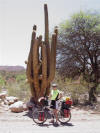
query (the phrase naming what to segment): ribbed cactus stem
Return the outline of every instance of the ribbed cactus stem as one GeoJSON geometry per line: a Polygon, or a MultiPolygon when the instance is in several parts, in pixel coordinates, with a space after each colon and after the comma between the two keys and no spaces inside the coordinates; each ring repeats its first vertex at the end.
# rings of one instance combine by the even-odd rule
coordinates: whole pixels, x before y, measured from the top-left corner
{"type": "Polygon", "coordinates": [[[45,95],[48,96],[49,96],[50,92],[50,85],[49,83],[46,89],[45,95]]]}
{"type": "Polygon", "coordinates": [[[33,53],[33,65],[34,79],[34,86],[37,93],[36,95],[38,96],[40,89],[39,84],[39,80],[38,76],[39,72],[39,55],[38,57],[39,49],[39,40],[37,39],[35,39],[33,49],[34,50],[33,53]]]}
{"type": "Polygon", "coordinates": [[[30,83],[30,87],[32,96],[35,97],[36,97],[36,91],[34,85],[34,83],[30,83]]]}
{"type": "Polygon", "coordinates": [[[41,49],[42,47],[42,80],[41,87],[41,91],[40,95],[43,96],[43,95],[46,91],[47,85],[47,58],[46,51],[46,47],[43,43],[41,49]]]}
{"type": "Polygon", "coordinates": [[[52,37],[51,48],[51,52],[50,56],[51,54],[50,59],[50,74],[48,79],[48,83],[49,83],[54,79],[56,66],[56,34],[53,34],[52,37]]]}
{"type": "Polygon", "coordinates": [[[54,30],[54,32],[56,35],[56,43],[57,45],[57,41],[58,31],[58,27],[56,26],[54,30]]]}
{"type": "Polygon", "coordinates": [[[27,76],[29,82],[33,82],[33,51],[32,53],[33,49],[34,42],[36,35],[36,25],[34,25],[33,28],[32,36],[31,41],[31,45],[29,55],[27,64],[27,68],[26,72],[27,76]]]}
{"type": "Polygon", "coordinates": [[[40,35],[39,38],[39,46],[41,46],[42,42],[42,35],[40,35]]]}
{"type": "Polygon", "coordinates": [[[45,20],[45,42],[47,55],[47,65],[48,63],[47,68],[47,76],[49,76],[50,70],[50,52],[49,39],[49,28],[48,17],[48,13],[47,4],[44,4],[44,8],[45,20]]]}
{"type": "MultiPolygon", "coordinates": [[[[58,27],[56,26],[54,31],[56,35],[55,40],[56,45],[55,46],[57,46],[57,41],[58,31],[58,27]]],[[[55,64],[55,70],[56,68],[56,47],[55,48],[55,53],[54,58],[55,56],[55,62],[54,60],[55,64]]]]}
{"type": "Polygon", "coordinates": [[[48,17],[48,13],[47,4],[44,4],[44,8],[45,20],[45,43],[48,44],[49,40],[49,28],[48,17]]]}

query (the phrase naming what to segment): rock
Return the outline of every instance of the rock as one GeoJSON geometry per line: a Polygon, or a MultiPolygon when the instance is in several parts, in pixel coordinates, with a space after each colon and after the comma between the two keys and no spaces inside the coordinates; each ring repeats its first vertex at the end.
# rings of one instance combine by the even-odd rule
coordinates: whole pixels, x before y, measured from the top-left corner
{"type": "Polygon", "coordinates": [[[6,98],[7,92],[5,91],[1,93],[0,94],[0,99],[4,100],[6,98]]]}
{"type": "Polygon", "coordinates": [[[2,106],[4,106],[4,102],[2,100],[0,104],[2,106]]]}
{"type": "Polygon", "coordinates": [[[22,101],[18,101],[18,102],[13,103],[15,104],[10,105],[10,109],[11,111],[16,113],[23,112],[23,102],[22,101]]]}
{"type": "Polygon", "coordinates": [[[5,105],[9,105],[9,103],[5,98],[4,103],[5,105]]]}
{"type": "Polygon", "coordinates": [[[27,111],[28,109],[26,104],[23,104],[23,111],[27,111]]]}
{"type": "Polygon", "coordinates": [[[13,96],[8,96],[10,97],[6,97],[7,102],[8,100],[8,105],[10,105],[18,101],[18,98],[13,96]]]}

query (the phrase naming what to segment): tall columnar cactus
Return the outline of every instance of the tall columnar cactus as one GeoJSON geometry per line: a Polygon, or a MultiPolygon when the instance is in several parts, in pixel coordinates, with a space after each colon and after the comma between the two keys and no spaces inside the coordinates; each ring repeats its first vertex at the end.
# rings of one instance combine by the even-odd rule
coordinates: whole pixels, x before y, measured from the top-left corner
{"type": "Polygon", "coordinates": [[[31,45],[28,59],[26,72],[28,81],[30,84],[31,89],[31,93],[35,100],[37,101],[39,97],[47,95],[49,95],[50,85],[50,84],[54,78],[55,74],[56,64],[56,51],[57,37],[58,31],[56,26],[54,32],[52,36],[51,46],[50,48],[49,39],[49,32],[48,15],[48,11],[46,3],[44,6],[45,20],[45,38],[43,42],[42,40],[42,36],[36,37],[36,29],[37,29],[36,25],[34,25],[32,34],[31,45]]]}

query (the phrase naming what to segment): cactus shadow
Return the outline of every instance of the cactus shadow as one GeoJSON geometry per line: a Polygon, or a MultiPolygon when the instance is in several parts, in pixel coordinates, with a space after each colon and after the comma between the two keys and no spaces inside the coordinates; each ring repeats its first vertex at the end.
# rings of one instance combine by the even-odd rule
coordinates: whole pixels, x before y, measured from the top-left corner
{"type": "Polygon", "coordinates": [[[26,113],[22,116],[28,116],[26,117],[32,118],[32,111],[29,111],[25,112],[26,113]]]}

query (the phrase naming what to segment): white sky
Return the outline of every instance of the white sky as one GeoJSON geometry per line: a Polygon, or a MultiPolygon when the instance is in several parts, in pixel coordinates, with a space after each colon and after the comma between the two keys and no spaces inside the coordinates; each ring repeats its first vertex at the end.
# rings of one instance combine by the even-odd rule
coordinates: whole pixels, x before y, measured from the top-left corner
{"type": "Polygon", "coordinates": [[[49,21],[50,31],[52,31],[52,30],[55,25],[59,25],[62,21],[70,17],[72,14],[81,10],[99,10],[100,12],[100,0],[0,0],[0,65],[20,65],[25,66],[24,61],[27,60],[28,55],[30,47],[31,35],[32,31],[32,27],[35,23],[38,27],[37,33],[40,34],[44,35],[44,9],[43,7],[44,3],[48,3],[49,21]]]}

